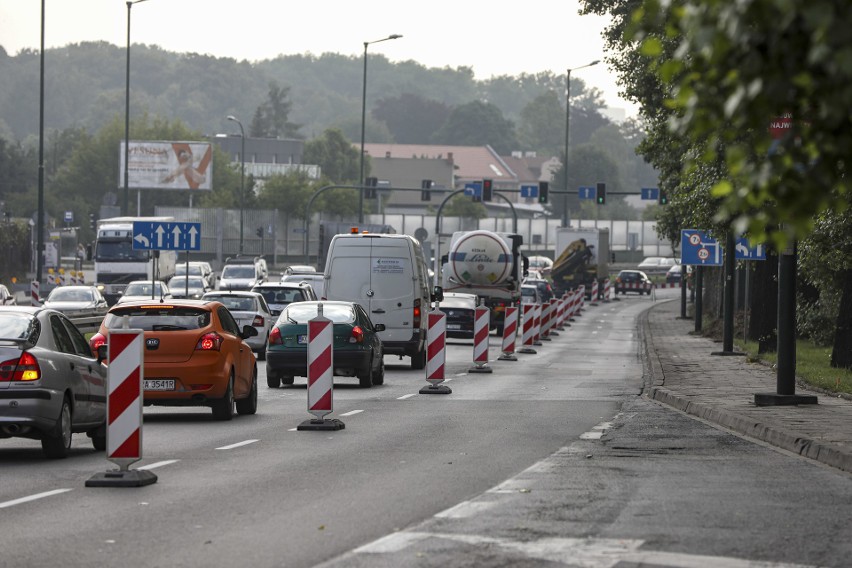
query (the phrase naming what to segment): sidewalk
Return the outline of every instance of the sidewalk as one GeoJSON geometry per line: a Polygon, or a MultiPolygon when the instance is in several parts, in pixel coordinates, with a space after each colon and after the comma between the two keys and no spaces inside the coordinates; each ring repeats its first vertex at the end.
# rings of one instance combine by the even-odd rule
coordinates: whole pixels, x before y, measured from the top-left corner
{"type": "Polygon", "coordinates": [[[714,351],[721,351],[722,346],[707,338],[690,335],[694,328],[693,320],[679,320],[680,304],[679,300],[660,303],[642,314],[639,322],[649,376],[646,380],[646,394],[651,398],[734,431],[845,471],[852,472],[852,401],[834,396],[805,390],[797,385],[797,394],[812,394],[818,397],[817,405],[756,407],[754,403],[754,393],[776,393],[776,372],[764,364],[747,362],[746,357],[710,355],[714,351]]]}

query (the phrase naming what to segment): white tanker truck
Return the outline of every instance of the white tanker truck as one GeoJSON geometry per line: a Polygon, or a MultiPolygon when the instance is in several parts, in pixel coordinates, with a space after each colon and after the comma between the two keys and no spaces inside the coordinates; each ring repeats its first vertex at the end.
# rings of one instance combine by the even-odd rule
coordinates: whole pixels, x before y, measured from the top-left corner
{"type": "Polygon", "coordinates": [[[455,232],[452,237],[448,255],[442,257],[442,283],[444,292],[461,292],[475,294],[484,300],[484,304],[491,309],[491,328],[502,334],[506,307],[519,303],[521,294],[521,284],[527,269],[528,259],[521,254],[522,236],[514,233],[499,233],[486,230],[455,232]]]}

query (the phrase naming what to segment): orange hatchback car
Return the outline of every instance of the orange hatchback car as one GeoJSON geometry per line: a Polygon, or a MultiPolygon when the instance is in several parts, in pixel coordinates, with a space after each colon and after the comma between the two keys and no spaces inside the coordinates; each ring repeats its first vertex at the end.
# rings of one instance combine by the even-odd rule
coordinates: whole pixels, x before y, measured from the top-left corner
{"type": "Polygon", "coordinates": [[[257,407],[257,371],[255,355],[244,340],[257,334],[255,328],[246,324],[241,330],[226,307],[217,301],[171,299],[167,302],[135,301],[114,306],[110,309],[96,334],[89,340],[94,352],[106,344],[110,330],[123,328],[126,320],[128,328],[144,330],[144,405],[177,406],[210,406],[215,420],[231,420],[235,411],[242,415],[255,414],[257,407]]]}

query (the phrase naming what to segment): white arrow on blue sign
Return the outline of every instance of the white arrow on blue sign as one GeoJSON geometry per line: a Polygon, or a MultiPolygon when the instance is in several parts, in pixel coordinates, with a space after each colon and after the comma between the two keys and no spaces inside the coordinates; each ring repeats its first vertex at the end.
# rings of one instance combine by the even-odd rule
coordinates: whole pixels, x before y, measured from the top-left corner
{"type": "Polygon", "coordinates": [[[686,265],[721,266],[723,257],[720,245],[717,241],[702,231],[693,229],[685,229],[681,231],[681,263],[686,265]]]}
{"type": "Polygon", "coordinates": [[[739,237],[735,246],[735,259],[740,260],[766,261],[766,254],[765,245],[761,244],[756,245],[756,247],[750,247],[747,238],[739,237]]]}
{"type": "Polygon", "coordinates": [[[584,186],[580,186],[578,189],[578,198],[582,200],[586,199],[588,200],[592,200],[596,199],[597,190],[596,187],[584,186]]]}
{"type": "Polygon", "coordinates": [[[539,191],[538,185],[520,185],[520,196],[523,198],[537,198],[539,191]]]}
{"type": "Polygon", "coordinates": [[[133,221],[133,248],[145,250],[201,250],[201,223],[133,221]]]}
{"type": "Polygon", "coordinates": [[[659,188],[653,187],[642,187],[641,190],[641,200],[650,200],[657,201],[659,198],[659,188]]]}
{"type": "Polygon", "coordinates": [[[469,196],[481,196],[482,188],[480,182],[473,182],[464,184],[464,195],[469,196]]]}

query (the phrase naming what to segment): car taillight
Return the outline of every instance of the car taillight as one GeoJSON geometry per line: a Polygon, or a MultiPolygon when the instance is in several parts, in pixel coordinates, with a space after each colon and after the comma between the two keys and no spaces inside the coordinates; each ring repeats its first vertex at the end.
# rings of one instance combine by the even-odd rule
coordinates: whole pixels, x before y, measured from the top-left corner
{"type": "Polygon", "coordinates": [[[268,341],[269,345],[282,345],[283,343],[281,333],[278,327],[274,327],[270,332],[268,341]]]}
{"type": "Polygon", "coordinates": [[[421,312],[420,299],[416,299],[414,302],[413,313],[413,327],[419,328],[421,324],[421,312]]]}
{"type": "Polygon", "coordinates": [[[213,351],[211,350],[219,351],[222,343],[222,337],[217,333],[211,332],[202,336],[199,340],[195,348],[196,350],[213,351]]]}
{"type": "Polygon", "coordinates": [[[263,327],[265,322],[263,317],[258,315],[256,315],[253,320],[253,327],[263,327]]]}
{"type": "Polygon", "coordinates": [[[96,355],[98,351],[98,348],[107,343],[106,336],[100,333],[96,333],[90,340],[90,346],[92,350],[92,353],[96,355]]]}
{"type": "Polygon", "coordinates": [[[27,352],[23,352],[19,358],[8,360],[0,363],[0,381],[35,381],[41,378],[40,368],[35,357],[27,352]]]}
{"type": "Polygon", "coordinates": [[[352,330],[352,339],[354,339],[354,342],[363,343],[364,337],[363,329],[359,326],[355,326],[352,330]]]}

